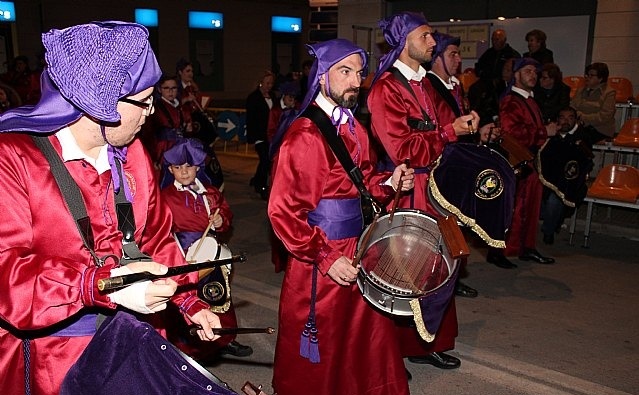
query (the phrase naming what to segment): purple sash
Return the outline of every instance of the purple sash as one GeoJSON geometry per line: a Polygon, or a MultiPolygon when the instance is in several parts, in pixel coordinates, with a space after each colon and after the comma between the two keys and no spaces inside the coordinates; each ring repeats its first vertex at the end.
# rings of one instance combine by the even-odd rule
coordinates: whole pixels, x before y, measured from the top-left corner
{"type": "Polygon", "coordinates": [[[321,199],[315,210],[308,213],[308,223],[312,226],[317,226],[325,232],[329,240],[337,240],[355,237],[359,237],[363,228],[363,220],[361,208],[360,198],[355,198],[351,199],[321,199]]]}
{"type": "Polygon", "coordinates": [[[79,318],[79,319],[68,326],[50,335],[50,336],[65,337],[93,336],[96,332],[97,314],[85,314],[79,318]]]}

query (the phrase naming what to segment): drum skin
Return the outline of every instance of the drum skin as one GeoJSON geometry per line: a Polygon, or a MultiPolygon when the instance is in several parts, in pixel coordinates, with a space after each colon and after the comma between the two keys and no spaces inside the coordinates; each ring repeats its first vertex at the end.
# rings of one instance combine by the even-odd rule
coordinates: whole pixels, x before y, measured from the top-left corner
{"type": "Polygon", "coordinates": [[[433,168],[429,179],[428,192],[431,203],[444,215],[454,214],[462,224],[469,227],[491,247],[505,248],[505,237],[512,220],[516,183],[515,173],[507,160],[496,151],[486,146],[466,143],[447,144],[433,168]]]}
{"type": "Polygon", "coordinates": [[[357,282],[364,297],[377,308],[392,315],[409,316],[414,315],[410,305],[411,301],[435,291],[449,281],[458,262],[451,258],[442,239],[436,220],[431,216],[419,210],[400,209],[395,212],[390,222],[390,213],[380,217],[372,224],[367,227],[358,243],[358,250],[365,249],[360,262],[361,267],[357,282]],[[364,237],[368,240],[364,246],[364,237]]]}
{"type": "MultiPolygon", "coordinates": [[[[211,306],[211,310],[216,313],[223,313],[227,312],[230,306],[231,300],[229,276],[231,272],[231,264],[216,268],[200,270],[199,273],[198,292],[198,296],[207,302],[211,306]]],[[[216,239],[212,235],[208,235],[195,241],[187,250],[185,257],[188,263],[195,263],[213,260],[232,258],[232,253],[227,245],[218,243],[216,239]]]]}

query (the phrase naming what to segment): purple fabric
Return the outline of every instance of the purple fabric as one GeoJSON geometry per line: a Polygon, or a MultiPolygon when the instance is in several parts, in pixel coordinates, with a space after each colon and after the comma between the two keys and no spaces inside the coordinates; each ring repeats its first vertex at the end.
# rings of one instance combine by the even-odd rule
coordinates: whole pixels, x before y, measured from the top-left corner
{"type": "MultiPolygon", "coordinates": [[[[454,37],[450,35],[443,33],[438,32],[431,33],[434,39],[436,44],[433,50],[431,63],[434,63],[437,58],[443,55],[449,45],[454,45],[459,47],[461,41],[459,37],[454,37]]],[[[450,75],[454,75],[457,70],[453,70],[451,74],[447,69],[446,72],[450,75]]],[[[446,68],[445,62],[444,67],[446,68]]]]}
{"type": "Polygon", "coordinates": [[[421,311],[421,315],[428,332],[433,334],[437,332],[440,326],[445,313],[452,298],[455,287],[460,265],[458,264],[453,274],[445,284],[438,289],[419,298],[419,302],[421,311]]]}
{"type": "Polygon", "coordinates": [[[41,76],[42,99],[34,106],[26,106],[8,111],[0,115],[0,132],[13,131],[26,131],[42,133],[54,132],[79,119],[83,114],[87,114],[101,121],[112,123],[120,120],[120,115],[117,111],[117,103],[120,98],[136,94],[154,85],[160,79],[161,71],[154,54],[148,42],[148,32],[142,25],[113,21],[74,26],[63,30],[54,29],[43,35],[43,43],[46,49],[47,67],[41,76]]]}
{"type": "Polygon", "coordinates": [[[405,45],[408,34],[417,28],[423,25],[429,25],[423,13],[407,12],[402,12],[379,22],[378,24],[383,34],[386,41],[392,49],[386,54],[381,57],[372,83],[374,83],[385,71],[389,69],[398,58],[405,45]]]}
{"type": "Polygon", "coordinates": [[[535,66],[536,69],[538,73],[541,72],[542,67],[540,63],[536,60],[532,58],[528,57],[523,57],[525,58],[518,58],[513,61],[513,73],[516,72],[522,68],[529,65],[535,66]]]}
{"type": "Polygon", "coordinates": [[[283,83],[279,86],[279,90],[282,96],[283,95],[293,96],[297,97],[300,93],[300,84],[296,81],[288,81],[283,83]]]}
{"type": "Polygon", "coordinates": [[[133,315],[121,311],[105,320],[83,353],[67,374],[61,388],[60,395],[104,395],[116,393],[120,395],[163,395],[167,394],[178,395],[190,395],[205,394],[230,395],[236,393],[223,387],[199,371],[202,367],[188,362],[171,343],[159,335],[153,327],[146,323],[138,321],[133,315]]]}
{"type": "Polygon", "coordinates": [[[185,231],[181,232],[176,232],[175,234],[184,252],[186,252],[188,249],[194,242],[202,237],[202,232],[196,232],[185,231]]]}
{"type": "Polygon", "coordinates": [[[187,138],[179,140],[176,144],[166,151],[163,156],[166,162],[172,165],[179,165],[188,164],[194,166],[203,166],[207,155],[201,142],[195,139],[185,139],[187,138]]]}
{"type": "Polygon", "coordinates": [[[358,197],[353,199],[322,199],[314,210],[308,213],[308,223],[312,226],[317,226],[325,232],[329,240],[337,240],[355,237],[359,237],[362,231],[363,225],[363,219],[361,211],[361,203],[358,197]]]}
{"type": "Polygon", "coordinates": [[[97,314],[87,314],[82,316],[77,320],[68,326],[50,335],[52,336],[63,337],[93,336],[96,332],[97,314]]]}

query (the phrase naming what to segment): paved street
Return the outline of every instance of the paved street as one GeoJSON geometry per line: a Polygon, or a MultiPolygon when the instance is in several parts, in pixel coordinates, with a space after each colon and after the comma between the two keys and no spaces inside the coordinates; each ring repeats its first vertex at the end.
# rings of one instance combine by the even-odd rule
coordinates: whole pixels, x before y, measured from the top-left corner
{"type": "MultiPolygon", "coordinates": [[[[599,208],[593,223],[590,248],[581,248],[585,210],[579,211],[575,246],[568,245],[568,233],[564,229],[552,246],[539,246],[542,252],[556,258],[557,265],[542,265],[514,260],[520,267],[513,270],[500,269],[484,261],[485,247],[478,241],[470,242],[472,250],[464,282],[480,291],[477,299],[456,298],[460,330],[456,348],[451,353],[462,359],[461,368],[453,371],[442,371],[427,365],[406,364],[413,376],[410,386],[412,394],[462,395],[563,394],[639,394],[639,308],[639,230],[633,213],[615,211],[608,213],[605,208],[599,208]]],[[[276,326],[279,288],[283,275],[274,273],[270,258],[270,249],[267,230],[266,205],[248,184],[257,163],[255,157],[220,153],[219,158],[225,173],[225,195],[235,215],[234,231],[228,245],[234,253],[247,252],[248,262],[235,265],[232,293],[240,323],[244,326],[276,326]]],[[[248,358],[225,357],[208,369],[238,392],[245,380],[265,386],[267,393],[271,393],[272,365],[276,334],[239,335],[238,340],[253,347],[256,352],[248,358]]],[[[312,390],[300,388],[300,394],[312,395],[312,390]]]]}

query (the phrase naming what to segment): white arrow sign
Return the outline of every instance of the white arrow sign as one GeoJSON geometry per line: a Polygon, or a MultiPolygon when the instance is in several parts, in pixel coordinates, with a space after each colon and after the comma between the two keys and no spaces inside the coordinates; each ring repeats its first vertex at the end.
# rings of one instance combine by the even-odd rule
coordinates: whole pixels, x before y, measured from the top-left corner
{"type": "Polygon", "coordinates": [[[218,122],[218,127],[222,127],[226,129],[225,133],[228,133],[236,127],[236,125],[229,119],[228,118],[227,122],[218,122]]]}

